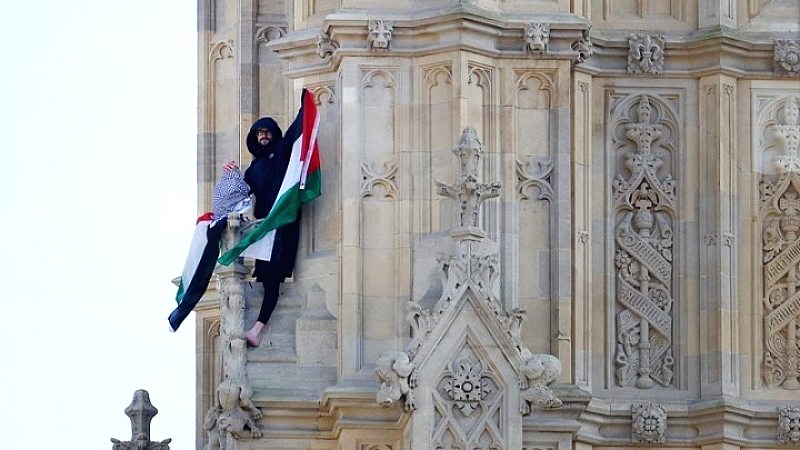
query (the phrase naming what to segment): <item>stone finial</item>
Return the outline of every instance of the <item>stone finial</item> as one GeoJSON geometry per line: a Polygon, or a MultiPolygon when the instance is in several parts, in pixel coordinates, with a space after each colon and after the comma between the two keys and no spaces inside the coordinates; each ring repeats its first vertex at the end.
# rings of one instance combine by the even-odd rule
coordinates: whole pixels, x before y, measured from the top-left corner
{"type": "Polygon", "coordinates": [[[800,41],[794,40],[779,40],[775,40],[774,51],[774,69],[776,73],[792,77],[800,77],[800,41]]]}
{"type": "Polygon", "coordinates": [[[145,390],[140,389],[135,391],[132,402],[124,411],[126,415],[130,418],[132,431],[132,436],[130,441],[121,441],[111,437],[111,442],[113,443],[112,450],[169,450],[169,444],[172,439],[166,439],[160,442],[155,442],[150,440],[150,425],[152,418],[159,412],[149,400],[149,393],[145,390]]]}
{"type": "Polygon", "coordinates": [[[412,389],[415,387],[414,371],[415,367],[411,361],[407,353],[400,351],[387,351],[380,356],[376,362],[376,367],[375,372],[380,382],[380,388],[376,396],[376,401],[386,408],[390,407],[404,397],[404,411],[410,412],[416,409],[416,404],[412,389]]]}
{"type": "Polygon", "coordinates": [[[664,443],[667,424],[667,415],[666,410],[663,405],[647,403],[632,404],[632,440],[635,442],[642,442],[651,444],[658,443],[664,443]]]}
{"type": "Polygon", "coordinates": [[[467,126],[463,131],[459,140],[453,151],[459,159],[460,165],[460,178],[453,185],[436,181],[438,194],[452,199],[456,201],[460,219],[459,224],[461,228],[477,228],[480,205],[485,200],[499,196],[500,183],[496,182],[489,184],[478,183],[477,177],[479,160],[483,147],[477,136],[476,129],[467,126]]]}
{"type": "Polygon", "coordinates": [[[658,74],[663,73],[664,55],[664,40],[662,36],[639,35],[633,35],[629,37],[629,50],[627,71],[631,74],[658,74]]]}
{"type": "Polygon", "coordinates": [[[545,22],[532,22],[527,24],[525,30],[525,42],[527,51],[533,53],[539,53],[546,52],[549,44],[550,34],[550,24],[545,22]]]}
{"type": "Polygon", "coordinates": [[[787,444],[800,444],[800,406],[794,405],[796,406],[787,406],[779,408],[778,413],[778,434],[777,439],[780,443],[787,444]]]}
{"type": "Polygon", "coordinates": [[[368,24],[368,34],[367,38],[368,48],[373,51],[384,52],[388,51],[392,37],[393,27],[393,22],[386,20],[370,20],[368,24]]]}

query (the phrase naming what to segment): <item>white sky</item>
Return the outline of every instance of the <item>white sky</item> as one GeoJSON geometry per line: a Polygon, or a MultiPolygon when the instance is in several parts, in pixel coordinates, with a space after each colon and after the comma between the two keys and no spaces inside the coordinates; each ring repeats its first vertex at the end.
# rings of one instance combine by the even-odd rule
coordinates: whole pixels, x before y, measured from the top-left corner
{"type": "Polygon", "coordinates": [[[175,287],[169,281],[180,274],[196,219],[196,2],[187,0],[143,0],[128,2],[101,0],[40,1],[2,0],[0,4],[0,161],[4,174],[0,181],[0,205],[4,211],[1,232],[5,248],[0,275],[3,321],[0,325],[2,406],[2,448],[111,449],[110,438],[131,439],[130,419],[123,414],[137,388],[146,389],[159,412],[152,422],[151,436],[155,441],[172,437],[171,450],[194,450],[195,360],[193,313],[175,335],[167,332],[167,316],[174,306],[175,287]]]}

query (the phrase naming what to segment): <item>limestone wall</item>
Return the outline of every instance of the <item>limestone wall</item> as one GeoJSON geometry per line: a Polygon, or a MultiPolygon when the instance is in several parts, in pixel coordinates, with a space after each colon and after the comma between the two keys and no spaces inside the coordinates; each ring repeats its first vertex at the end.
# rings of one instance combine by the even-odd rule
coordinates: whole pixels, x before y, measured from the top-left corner
{"type": "MultiPolygon", "coordinates": [[[[199,95],[198,176],[199,210],[208,209],[211,190],[225,160],[250,161],[243,139],[254,119],[269,114],[285,129],[297,111],[302,87],[314,93],[322,119],[319,133],[324,195],[303,209],[302,237],[296,275],[286,284],[263,346],[246,352],[256,403],[264,410],[263,437],[240,448],[421,448],[408,411],[375,408],[375,362],[383,353],[408,347],[420,320],[409,309],[433,310],[447,289],[441,258],[453,249],[448,233],[459,226],[459,204],[437,193],[437,183],[457,179],[460,168],[452,150],[463,129],[473,126],[483,146],[478,181],[500,183],[499,197],[484,203],[477,223],[498,251],[497,301],[505,311],[522,311],[519,347],[559,358],[563,412],[535,414],[500,428],[520,435],[503,441],[548,448],[634,447],[643,444],[680,448],[769,448],[800,441],[787,431],[800,430],[792,418],[800,404],[799,274],[800,141],[800,4],[789,0],[517,0],[431,1],[325,0],[263,1],[201,0],[199,4],[199,95]],[[550,417],[552,429],[535,424],[550,417]]],[[[215,384],[221,380],[217,294],[211,291],[198,318],[198,422],[213,404],[215,384]]],[[[246,285],[245,323],[255,318],[260,288],[246,285]]],[[[468,345],[501,345],[491,330],[475,332],[468,345]]],[[[485,370],[508,382],[514,358],[485,370]]],[[[442,330],[442,342],[459,350],[465,344],[442,330]]],[[[474,312],[454,316],[467,322],[479,328],[474,312]]],[[[432,378],[449,365],[421,367],[432,378]]],[[[504,352],[473,352],[491,360],[504,352]]],[[[198,428],[198,449],[207,439],[198,428]]]]}

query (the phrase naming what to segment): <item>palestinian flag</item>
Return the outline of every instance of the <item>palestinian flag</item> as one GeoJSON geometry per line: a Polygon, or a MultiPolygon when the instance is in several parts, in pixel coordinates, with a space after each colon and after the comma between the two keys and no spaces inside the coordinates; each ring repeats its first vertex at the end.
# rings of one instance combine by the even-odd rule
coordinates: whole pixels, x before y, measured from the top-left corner
{"type": "Polygon", "coordinates": [[[261,246],[271,249],[272,244],[275,234],[270,232],[290,223],[295,220],[302,205],[321,195],[321,178],[319,153],[317,140],[320,118],[312,94],[303,88],[300,112],[282,139],[292,141],[291,154],[286,172],[275,201],[269,213],[254,230],[244,236],[238,244],[223,255],[219,260],[222,265],[229,265],[249,247],[256,242],[261,246]]]}
{"type": "Polygon", "coordinates": [[[227,217],[213,222],[209,212],[198,218],[188,254],[180,280],[177,294],[175,299],[178,305],[168,318],[170,331],[175,332],[184,320],[194,308],[205,292],[210,281],[219,253],[220,240],[227,223],[227,217]]]}

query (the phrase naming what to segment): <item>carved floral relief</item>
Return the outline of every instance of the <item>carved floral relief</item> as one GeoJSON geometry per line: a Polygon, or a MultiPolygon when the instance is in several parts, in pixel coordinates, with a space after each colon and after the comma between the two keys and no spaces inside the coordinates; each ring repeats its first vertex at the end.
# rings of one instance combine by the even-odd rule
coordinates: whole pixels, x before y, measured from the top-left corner
{"type": "Polygon", "coordinates": [[[663,37],[646,35],[633,35],[629,37],[629,51],[627,72],[633,74],[658,74],[663,73],[664,55],[664,41],[663,37]]]}
{"type": "Polygon", "coordinates": [[[780,39],[775,41],[774,50],[774,68],[776,73],[794,77],[800,77],[800,41],[794,40],[782,40],[780,39]]]}
{"type": "Polygon", "coordinates": [[[778,413],[778,432],[777,441],[783,444],[800,444],[800,406],[788,406],[779,408],[778,413]]]}
{"type": "Polygon", "coordinates": [[[634,403],[632,406],[632,440],[635,442],[641,442],[651,444],[665,442],[665,434],[667,426],[667,415],[666,410],[663,405],[648,403],[634,403]]]}
{"type": "Polygon", "coordinates": [[[677,136],[677,127],[665,112],[666,108],[647,95],[639,95],[620,100],[614,112],[612,127],[614,148],[619,152],[617,173],[612,185],[615,216],[614,241],[615,253],[614,257],[616,292],[615,325],[616,330],[615,355],[616,383],[622,387],[652,388],[656,383],[665,387],[673,385],[674,356],[673,351],[673,223],[675,219],[676,182],[671,173],[673,162],[672,140],[677,136]]]}

